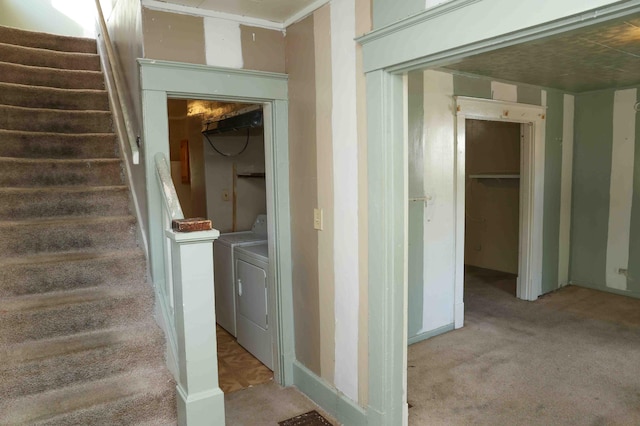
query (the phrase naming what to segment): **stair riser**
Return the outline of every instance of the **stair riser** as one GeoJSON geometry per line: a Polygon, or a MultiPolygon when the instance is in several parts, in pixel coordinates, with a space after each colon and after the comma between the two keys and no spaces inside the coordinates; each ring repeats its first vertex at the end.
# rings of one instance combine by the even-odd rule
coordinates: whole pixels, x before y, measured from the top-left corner
{"type": "Polygon", "coordinates": [[[0,227],[3,237],[0,241],[0,256],[11,257],[49,253],[56,253],[74,251],[118,249],[135,248],[135,231],[134,220],[123,220],[89,223],[62,223],[54,225],[12,225],[0,227]]]}
{"type": "Polygon", "coordinates": [[[30,47],[69,52],[96,53],[98,48],[94,39],[86,39],[48,34],[28,31],[7,27],[0,26],[0,40],[4,43],[30,47]]]}
{"type": "Polygon", "coordinates": [[[123,373],[133,368],[139,368],[149,364],[153,360],[163,360],[163,351],[164,337],[159,331],[129,342],[118,342],[105,347],[58,356],[21,364],[1,372],[3,379],[0,383],[0,397],[11,398],[52,390],[59,387],[75,385],[95,380],[99,380],[112,375],[123,373]]]}
{"type": "Polygon", "coordinates": [[[36,187],[50,185],[58,186],[71,185],[87,185],[106,186],[123,185],[121,165],[119,161],[99,162],[88,161],[79,163],[31,162],[12,162],[0,160],[0,185],[11,187],[36,187]]]}
{"type": "Polygon", "coordinates": [[[36,263],[16,265],[6,265],[0,272],[0,297],[6,297],[50,292],[71,290],[99,286],[132,286],[145,280],[146,266],[144,254],[140,251],[136,251],[134,255],[124,258],[100,258],[69,262],[36,263]]]}
{"type": "Polygon", "coordinates": [[[89,71],[77,71],[59,70],[44,68],[35,68],[2,62],[0,65],[0,74],[3,82],[18,84],[50,87],[68,89],[89,89],[104,90],[104,78],[102,73],[89,71]]]}
{"type": "Polygon", "coordinates": [[[110,112],[102,111],[65,111],[51,110],[29,109],[5,106],[0,106],[0,128],[8,130],[15,130],[45,132],[68,133],[112,133],[112,121],[110,112]]]}
{"type": "Polygon", "coordinates": [[[36,340],[53,338],[78,333],[92,332],[97,330],[124,326],[145,321],[152,315],[153,298],[151,294],[137,293],[128,298],[109,298],[90,303],[61,306],[54,309],[44,309],[26,312],[11,312],[3,314],[3,320],[0,324],[0,344],[10,344],[36,340]]]}
{"type": "Polygon", "coordinates": [[[109,107],[108,96],[106,92],[100,91],[75,91],[69,90],[9,84],[4,84],[0,83],[0,103],[4,105],[8,105],[32,108],[46,108],[51,109],[74,110],[108,111],[109,107]]]}
{"type": "Polygon", "coordinates": [[[118,148],[115,137],[113,134],[91,135],[51,134],[42,134],[0,131],[0,157],[41,159],[40,158],[61,159],[118,158],[118,148]]]}
{"type": "Polygon", "coordinates": [[[58,52],[45,49],[37,49],[1,43],[0,38],[0,57],[2,61],[25,65],[63,69],[100,71],[100,60],[98,55],[92,54],[85,54],[62,52],[58,52]]]}
{"type": "Polygon", "coordinates": [[[45,218],[50,217],[75,217],[84,215],[99,216],[123,216],[129,214],[129,201],[127,191],[126,189],[95,191],[70,192],[58,191],[43,191],[33,192],[11,191],[7,192],[0,189],[0,220],[45,218]]]}

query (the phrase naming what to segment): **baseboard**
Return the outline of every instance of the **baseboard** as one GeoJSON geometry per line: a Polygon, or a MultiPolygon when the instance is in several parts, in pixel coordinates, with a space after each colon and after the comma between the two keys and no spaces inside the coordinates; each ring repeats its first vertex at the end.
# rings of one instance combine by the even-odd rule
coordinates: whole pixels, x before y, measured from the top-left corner
{"type": "Polygon", "coordinates": [[[341,424],[352,426],[363,426],[367,425],[367,416],[365,410],[314,373],[297,361],[293,362],[293,373],[294,385],[302,392],[331,415],[335,417],[341,424]]]}
{"type": "Polygon", "coordinates": [[[640,299],[640,292],[635,291],[631,291],[621,290],[610,288],[605,286],[603,287],[595,285],[579,283],[571,281],[570,280],[569,285],[587,288],[594,290],[615,294],[635,298],[640,299]]]}
{"type": "Polygon", "coordinates": [[[430,331],[421,333],[414,336],[408,338],[408,344],[409,346],[414,344],[447,332],[454,330],[454,323],[449,324],[430,331]]]}

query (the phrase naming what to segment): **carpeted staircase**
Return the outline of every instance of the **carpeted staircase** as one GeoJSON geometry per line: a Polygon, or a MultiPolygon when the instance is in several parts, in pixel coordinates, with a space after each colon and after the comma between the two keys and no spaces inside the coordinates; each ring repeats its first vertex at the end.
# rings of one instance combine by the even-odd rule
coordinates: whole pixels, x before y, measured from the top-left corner
{"type": "Polygon", "coordinates": [[[153,320],[153,291],[145,279],[145,254],[136,246],[135,227],[113,127],[95,40],[64,37],[0,27],[0,424],[89,425],[176,424],[175,384],[165,366],[163,334],[153,320]]]}

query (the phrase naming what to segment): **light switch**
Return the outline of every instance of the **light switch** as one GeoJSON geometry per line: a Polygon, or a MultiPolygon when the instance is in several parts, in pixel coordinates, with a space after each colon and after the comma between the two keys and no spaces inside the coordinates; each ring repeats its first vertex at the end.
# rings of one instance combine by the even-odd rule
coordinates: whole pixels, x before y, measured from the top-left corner
{"type": "Polygon", "coordinates": [[[314,208],[314,229],[319,230],[323,230],[323,211],[322,209],[314,208]]]}

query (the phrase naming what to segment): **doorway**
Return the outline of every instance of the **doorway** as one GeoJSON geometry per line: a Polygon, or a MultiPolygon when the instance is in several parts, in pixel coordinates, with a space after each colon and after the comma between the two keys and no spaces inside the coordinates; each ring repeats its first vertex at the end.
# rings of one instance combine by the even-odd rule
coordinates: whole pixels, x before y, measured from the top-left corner
{"type": "MultiPolygon", "coordinates": [[[[134,185],[139,181],[154,182],[156,178],[155,155],[169,156],[169,137],[167,99],[197,99],[258,104],[262,106],[264,122],[265,175],[267,199],[274,201],[267,204],[268,233],[271,238],[268,245],[269,263],[269,276],[274,277],[275,295],[275,337],[278,353],[274,363],[274,382],[284,386],[293,385],[294,342],[293,335],[293,303],[291,273],[291,249],[289,199],[289,184],[288,165],[288,125],[287,76],[279,74],[240,70],[231,70],[198,65],[155,60],[139,59],[142,97],[142,113],[144,134],[141,141],[144,165],[133,172],[134,185]]],[[[142,206],[147,212],[146,221],[140,225],[148,229],[149,243],[150,274],[156,286],[162,286],[165,279],[165,260],[162,248],[164,233],[162,211],[147,206],[159,205],[162,196],[159,185],[149,185],[145,187],[146,205],[142,206]]],[[[206,401],[215,401],[216,409],[207,414],[209,418],[224,418],[224,396],[216,381],[199,382],[197,386],[184,387],[179,383],[179,394],[188,410],[197,408],[202,402],[202,396],[207,394],[206,401]]],[[[168,339],[174,338],[172,314],[167,308],[168,304],[159,304],[158,320],[167,331],[168,339]]],[[[208,373],[217,373],[217,354],[202,354],[208,373]]],[[[172,345],[168,345],[168,366],[173,371],[178,371],[178,359],[172,345]]],[[[208,338],[215,338],[215,330],[207,330],[208,338]]]]}
{"type": "Polygon", "coordinates": [[[465,275],[465,287],[472,284],[493,286],[515,297],[519,270],[520,198],[520,177],[522,132],[521,124],[501,121],[467,119],[465,124],[466,142],[465,203],[465,249],[464,253],[465,275]]]}
{"type": "Polygon", "coordinates": [[[269,240],[268,229],[263,112],[261,104],[213,101],[196,99],[168,99],[169,145],[172,179],[186,217],[205,217],[222,233],[214,243],[214,279],[218,358],[218,377],[221,390],[226,393],[269,382],[273,379],[274,360],[278,357],[275,341],[274,277],[269,274],[268,244],[269,240]]]}

